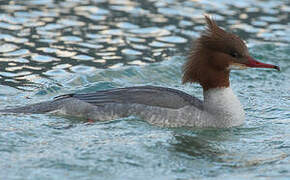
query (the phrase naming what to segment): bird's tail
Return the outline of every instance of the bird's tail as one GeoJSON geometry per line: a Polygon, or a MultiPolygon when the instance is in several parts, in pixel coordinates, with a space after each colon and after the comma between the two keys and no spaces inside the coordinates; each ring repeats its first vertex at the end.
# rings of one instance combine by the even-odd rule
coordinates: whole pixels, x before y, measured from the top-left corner
{"type": "Polygon", "coordinates": [[[63,103],[61,101],[55,100],[51,100],[53,101],[47,101],[39,103],[29,105],[20,107],[4,109],[0,110],[0,113],[23,113],[40,114],[50,112],[56,110],[60,108],[60,107],[63,103]]]}

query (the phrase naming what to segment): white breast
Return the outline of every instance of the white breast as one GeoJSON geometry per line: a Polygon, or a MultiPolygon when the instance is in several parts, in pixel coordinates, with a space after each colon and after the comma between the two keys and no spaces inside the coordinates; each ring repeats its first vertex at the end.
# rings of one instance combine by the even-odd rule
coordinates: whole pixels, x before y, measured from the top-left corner
{"type": "Polygon", "coordinates": [[[216,119],[217,123],[220,127],[228,127],[241,125],[244,121],[245,117],[245,114],[242,106],[240,102],[233,92],[231,88],[227,87],[228,88],[217,88],[208,90],[204,92],[204,102],[205,110],[212,114],[216,119]]]}

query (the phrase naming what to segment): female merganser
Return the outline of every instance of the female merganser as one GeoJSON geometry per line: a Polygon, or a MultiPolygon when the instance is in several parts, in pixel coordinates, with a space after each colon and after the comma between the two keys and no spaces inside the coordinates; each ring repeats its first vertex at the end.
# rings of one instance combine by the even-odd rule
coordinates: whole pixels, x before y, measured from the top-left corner
{"type": "Polygon", "coordinates": [[[168,88],[151,86],[147,86],[120,88],[105,90],[87,94],[70,94],[58,96],[54,100],[39,103],[17,108],[1,110],[1,112],[24,113],[45,113],[49,112],[53,113],[84,117],[93,120],[104,121],[132,115],[137,116],[152,124],[167,127],[180,127],[184,126],[191,127],[206,127],[223,128],[241,125],[244,122],[245,116],[242,106],[230,87],[229,75],[231,69],[245,69],[249,67],[272,68],[279,70],[278,66],[262,63],[255,60],[250,56],[246,45],[239,37],[222,29],[209,17],[205,16],[207,28],[203,34],[195,42],[188,59],[184,66],[182,83],[198,83],[203,87],[204,102],[196,98],[179,90],[168,88]]]}

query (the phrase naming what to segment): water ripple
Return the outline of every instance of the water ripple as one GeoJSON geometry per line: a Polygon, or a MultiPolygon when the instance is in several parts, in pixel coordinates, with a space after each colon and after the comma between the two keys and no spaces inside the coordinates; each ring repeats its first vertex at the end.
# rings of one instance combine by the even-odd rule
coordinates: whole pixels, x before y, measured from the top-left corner
{"type": "Polygon", "coordinates": [[[16,50],[18,47],[16,45],[12,44],[2,44],[4,45],[0,45],[0,53],[10,52],[16,50]]]}

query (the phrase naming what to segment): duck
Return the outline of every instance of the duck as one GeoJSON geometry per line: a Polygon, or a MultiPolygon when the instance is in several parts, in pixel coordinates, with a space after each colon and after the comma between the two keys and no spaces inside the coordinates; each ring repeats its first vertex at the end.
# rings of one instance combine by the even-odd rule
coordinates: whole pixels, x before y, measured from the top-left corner
{"type": "Polygon", "coordinates": [[[138,86],[108,89],[90,93],[76,94],[66,94],[58,96],[51,100],[20,107],[3,109],[0,112],[5,113],[27,113],[36,114],[49,113],[57,115],[65,115],[86,118],[91,121],[107,121],[131,116],[135,116],[153,125],[164,127],[187,127],[210,128],[228,128],[242,125],[245,120],[245,113],[242,105],[230,86],[230,81],[229,79],[231,70],[241,70],[251,68],[269,68],[281,71],[278,66],[260,62],[250,56],[246,43],[236,35],[234,33],[228,32],[219,27],[214,19],[205,15],[206,26],[200,37],[195,40],[189,53],[187,60],[183,66],[182,84],[191,83],[196,83],[200,84],[203,90],[203,101],[191,95],[179,90],[171,88],[155,86],[138,86]]]}

